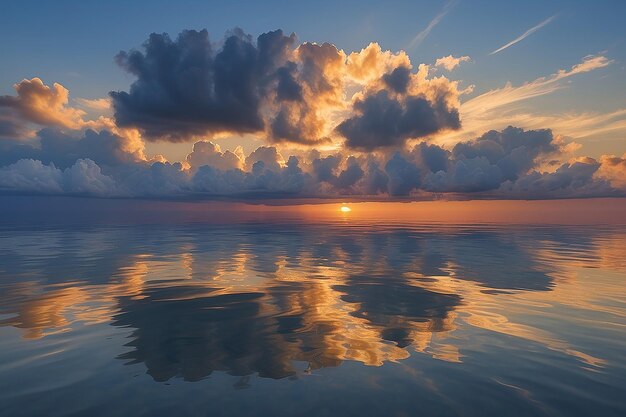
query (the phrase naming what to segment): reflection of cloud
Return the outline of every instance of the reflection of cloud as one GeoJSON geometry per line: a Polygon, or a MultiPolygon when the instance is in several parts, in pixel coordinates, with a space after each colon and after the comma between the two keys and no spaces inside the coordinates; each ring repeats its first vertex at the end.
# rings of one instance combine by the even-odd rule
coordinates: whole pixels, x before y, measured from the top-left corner
{"type": "Polygon", "coordinates": [[[12,317],[0,321],[0,326],[11,325],[25,330],[24,337],[28,339],[37,339],[66,329],[70,326],[73,316],[86,308],[83,303],[87,301],[87,295],[83,289],[77,286],[69,286],[64,288],[54,289],[41,294],[32,294],[37,290],[36,286],[27,283],[24,285],[12,287],[1,297],[8,301],[3,307],[3,313],[10,313],[12,317]]]}
{"type": "Polygon", "coordinates": [[[411,337],[413,330],[417,329],[421,331],[436,332],[451,330],[450,324],[446,320],[449,314],[460,302],[460,296],[432,292],[410,285],[402,280],[388,279],[381,277],[352,277],[343,285],[339,285],[334,288],[343,293],[342,299],[347,302],[354,303],[360,306],[352,314],[369,322],[382,329],[381,334],[383,339],[395,342],[398,346],[403,347],[410,345],[413,341],[411,337]],[[419,322],[417,326],[412,325],[419,322]]]}
{"type": "Polygon", "coordinates": [[[603,360],[571,345],[558,329],[547,330],[533,324],[532,309],[555,305],[613,314],[616,310],[592,287],[584,290],[572,275],[575,270],[591,266],[624,270],[621,254],[622,234],[611,237],[594,230],[591,236],[573,231],[565,235],[561,229],[543,229],[532,232],[505,232],[496,230],[356,229],[296,226],[285,229],[259,225],[242,228],[234,226],[148,229],[137,228],[79,231],[24,235],[16,247],[10,231],[0,239],[0,265],[3,282],[0,313],[5,317],[0,325],[24,329],[24,337],[35,338],[72,328],[77,323],[107,323],[131,329],[131,339],[120,359],[144,363],[153,379],[161,381],[178,376],[195,381],[218,371],[244,376],[253,374],[276,379],[298,374],[296,362],[304,362],[310,371],[354,360],[372,366],[407,358],[412,350],[445,361],[463,362],[468,325],[534,342],[593,366],[602,366],[603,360]],[[37,238],[36,251],[23,245],[37,238]],[[564,250],[580,247],[580,253],[564,250]]]}

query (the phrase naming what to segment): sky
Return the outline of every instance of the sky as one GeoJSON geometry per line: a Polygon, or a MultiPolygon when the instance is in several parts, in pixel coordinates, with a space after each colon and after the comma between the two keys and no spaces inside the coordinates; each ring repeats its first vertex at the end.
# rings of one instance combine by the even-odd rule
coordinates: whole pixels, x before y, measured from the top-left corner
{"type": "Polygon", "coordinates": [[[0,24],[0,193],[81,195],[107,197],[286,199],[291,198],[417,199],[442,198],[554,198],[626,196],[626,29],[622,28],[626,5],[623,1],[547,1],[503,2],[482,0],[301,2],[117,1],[90,3],[75,1],[4,1],[0,24]]]}

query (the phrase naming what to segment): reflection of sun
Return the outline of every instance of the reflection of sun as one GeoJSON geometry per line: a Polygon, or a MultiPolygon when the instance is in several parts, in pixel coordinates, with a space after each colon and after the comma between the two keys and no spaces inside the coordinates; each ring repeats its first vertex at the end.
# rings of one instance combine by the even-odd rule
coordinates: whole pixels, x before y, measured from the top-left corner
{"type": "Polygon", "coordinates": [[[351,211],[351,209],[347,206],[343,205],[340,209],[341,212],[346,213],[351,211]]]}

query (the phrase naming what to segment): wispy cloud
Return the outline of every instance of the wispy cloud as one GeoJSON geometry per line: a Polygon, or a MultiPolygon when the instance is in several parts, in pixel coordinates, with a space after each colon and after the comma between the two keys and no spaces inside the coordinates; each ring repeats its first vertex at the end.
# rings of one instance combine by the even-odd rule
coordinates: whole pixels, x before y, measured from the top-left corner
{"type": "Polygon", "coordinates": [[[84,99],[86,98],[76,98],[75,100],[78,104],[82,106],[93,110],[103,111],[111,109],[111,102],[110,98],[84,99]]]}
{"type": "Polygon", "coordinates": [[[423,42],[435,26],[449,13],[458,2],[459,1],[454,0],[448,1],[440,13],[435,16],[430,22],[426,28],[420,32],[412,39],[407,48],[407,49],[411,49],[423,42]]]}
{"type": "Polygon", "coordinates": [[[581,62],[568,69],[561,69],[546,77],[541,77],[518,86],[508,83],[503,87],[488,91],[461,104],[460,109],[462,121],[462,130],[446,133],[438,136],[442,143],[454,143],[460,139],[477,135],[489,129],[499,129],[511,125],[532,129],[550,127],[557,133],[578,139],[610,133],[623,135],[626,130],[626,108],[607,113],[579,113],[539,114],[528,111],[521,104],[527,100],[553,93],[566,87],[566,81],[571,77],[610,66],[613,61],[601,55],[583,57],[581,62]]]}
{"type": "Polygon", "coordinates": [[[530,35],[548,24],[554,20],[558,15],[554,15],[535,26],[529,29],[521,35],[508,43],[497,49],[491,52],[489,55],[493,55],[500,52],[521,41],[530,35]]]}

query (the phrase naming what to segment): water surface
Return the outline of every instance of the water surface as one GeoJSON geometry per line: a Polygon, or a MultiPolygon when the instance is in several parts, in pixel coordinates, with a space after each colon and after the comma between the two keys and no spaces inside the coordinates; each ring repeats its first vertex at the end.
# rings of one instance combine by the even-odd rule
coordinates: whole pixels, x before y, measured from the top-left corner
{"type": "Polygon", "coordinates": [[[331,209],[336,221],[296,215],[299,209],[247,209],[246,214],[234,215],[227,205],[217,209],[193,206],[182,221],[135,211],[100,222],[60,213],[18,215],[14,209],[0,226],[0,416],[140,416],[293,415],[316,416],[360,415],[411,416],[626,416],[626,227],[618,222],[575,223],[503,222],[476,221],[432,221],[419,216],[393,221],[374,212],[359,218],[358,204],[348,216],[331,209]]]}

